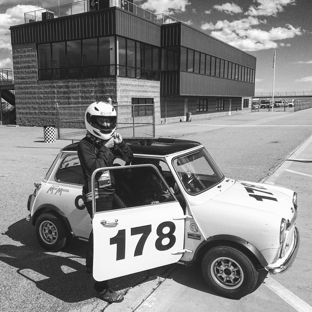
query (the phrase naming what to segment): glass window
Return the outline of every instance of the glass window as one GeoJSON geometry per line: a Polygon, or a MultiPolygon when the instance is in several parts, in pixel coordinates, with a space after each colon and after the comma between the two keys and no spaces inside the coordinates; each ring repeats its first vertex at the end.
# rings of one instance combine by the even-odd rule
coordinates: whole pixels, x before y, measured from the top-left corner
{"type": "Polygon", "coordinates": [[[237,64],[235,64],[235,80],[238,80],[239,78],[239,65],[237,64]]]}
{"type": "Polygon", "coordinates": [[[97,48],[97,38],[94,38],[90,39],[84,39],[82,42],[83,53],[82,51],[83,58],[83,66],[92,66],[97,65],[97,57],[98,53],[97,48]]]}
{"type": "Polygon", "coordinates": [[[38,45],[38,56],[39,60],[38,63],[39,69],[47,69],[52,67],[51,47],[50,43],[46,44],[42,44],[38,45]]]}
{"type": "Polygon", "coordinates": [[[209,75],[210,77],[211,73],[211,57],[210,55],[206,55],[206,75],[209,75]]]}
{"type": "Polygon", "coordinates": [[[194,73],[199,73],[200,71],[200,53],[196,51],[195,50],[194,63],[194,73]]]}
{"type": "Polygon", "coordinates": [[[225,60],[221,59],[220,64],[220,77],[223,78],[224,78],[224,61],[225,60]]]}
{"type": "Polygon", "coordinates": [[[118,64],[126,66],[126,39],[124,38],[119,37],[117,38],[118,54],[118,64]]]}
{"type": "Polygon", "coordinates": [[[205,191],[209,189],[220,182],[224,177],[222,173],[219,169],[215,164],[211,157],[205,149],[197,151],[178,157],[173,160],[173,165],[176,172],[182,184],[185,189],[190,195],[194,195],[205,191]]]}
{"type": "Polygon", "coordinates": [[[132,113],[133,117],[144,116],[152,116],[153,114],[153,109],[154,99],[152,98],[132,98],[132,113]]]}
{"type": "Polygon", "coordinates": [[[66,68],[66,59],[65,42],[55,42],[57,43],[52,43],[52,67],[55,68],[66,68]]]}
{"type": "Polygon", "coordinates": [[[194,51],[190,49],[188,49],[188,64],[187,71],[189,72],[193,72],[194,70],[194,51]]]}
{"type": "Polygon", "coordinates": [[[215,76],[216,64],[216,58],[212,56],[211,57],[211,76],[215,76]]]}
{"type": "Polygon", "coordinates": [[[67,57],[68,67],[81,67],[81,40],[77,40],[73,41],[67,41],[67,57]]]}
{"type": "MultiPolygon", "coordinates": [[[[142,50],[141,43],[140,42],[136,42],[136,67],[141,68],[142,66],[142,60],[141,56],[142,54],[142,50]]],[[[140,78],[139,76],[136,78],[140,78]]],[[[140,72],[139,70],[138,72],[140,72]]]]}
{"type": "Polygon", "coordinates": [[[216,58],[216,68],[215,75],[216,77],[220,77],[220,59],[218,58],[216,58]]]}
{"type": "Polygon", "coordinates": [[[232,79],[232,62],[229,62],[228,65],[228,79],[232,79]]]}
{"type": "MultiPolygon", "coordinates": [[[[157,70],[158,72],[159,68],[159,50],[160,52],[159,48],[155,47],[153,47],[152,50],[153,55],[152,58],[152,68],[153,70],[157,70]]],[[[174,63],[174,57],[173,59],[173,65],[174,63]]]]}
{"type": "Polygon", "coordinates": [[[127,66],[134,67],[136,66],[135,61],[135,41],[127,39],[127,66]]]}
{"type": "Polygon", "coordinates": [[[80,184],[80,185],[84,184],[84,179],[79,159],[77,155],[77,154],[73,155],[69,155],[64,158],[62,162],[55,175],[55,180],[59,182],[75,184],[80,184]]]}
{"type": "Polygon", "coordinates": [[[228,76],[228,64],[229,62],[225,60],[224,63],[224,78],[226,78],[227,80],[228,76]]]}
{"type": "Polygon", "coordinates": [[[181,57],[180,70],[182,71],[186,71],[187,69],[187,49],[183,47],[181,47],[181,57]]]}
{"type": "Polygon", "coordinates": [[[152,47],[150,45],[146,44],[144,44],[144,49],[143,68],[148,69],[152,69],[152,47]]]}
{"type": "Polygon", "coordinates": [[[217,99],[216,104],[216,110],[219,111],[224,110],[224,100],[222,99],[217,99]]]}
{"type": "Polygon", "coordinates": [[[206,58],[205,54],[201,53],[200,56],[200,74],[204,74],[203,75],[205,74],[205,69],[206,63],[205,65],[206,58]]]}
{"type": "Polygon", "coordinates": [[[114,37],[102,37],[100,38],[99,39],[99,65],[111,65],[115,64],[115,42],[114,37]]]}

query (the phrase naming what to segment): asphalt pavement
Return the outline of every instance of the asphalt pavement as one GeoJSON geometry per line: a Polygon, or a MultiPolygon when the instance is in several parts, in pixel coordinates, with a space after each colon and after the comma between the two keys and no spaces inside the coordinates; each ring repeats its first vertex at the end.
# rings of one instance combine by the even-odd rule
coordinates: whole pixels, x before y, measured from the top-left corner
{"type": "Polygon", "coordinates": [[[126,279],[118,279],[115,286],[128,290],[125,299],[122,303],[109,305],[93,296],[91,280],[84,272],[84,263],[85,243],[78,242],[63,252],[55,253],[44,252],[37,243],[33,233],[33,228],[25,221],[27,197],[34,189],[33,182],[40,182],[60,149],[71,142],[66,140],[58,140],[53,143],[44,143],[44,128],[0,126],[0,185],[2,192],[0,230],[0,273],[2,277],[0,288],[0,311],[105,311],[190,311],[207,311],[207,305],[209,310],[222,311],[296,311],[303,312],[312,311],[311,260],[312,249],[310,245],[312,233],[310,223],[311,218],[312,154],[312,109],[294,113],[273,112],[239,113],[227,116],[156,126],[156,136],[192,139],[203,143],[226,175],[233,178],[279,184],[297,191],[299,195],[299,211],[298,224],[301,234],[301,246],[296,260],[293,266],[286,274],[267,279],[263,285],[254,293],[241,300],[235,302],[213,296],[209,294],[197,273],[180,265],[165,267],[126,279]]]}

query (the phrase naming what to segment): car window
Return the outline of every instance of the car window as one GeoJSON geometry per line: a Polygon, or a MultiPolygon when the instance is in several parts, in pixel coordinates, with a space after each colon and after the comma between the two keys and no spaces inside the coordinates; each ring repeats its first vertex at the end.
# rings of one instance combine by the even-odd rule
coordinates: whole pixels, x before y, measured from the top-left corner
{"type": "Polygon", "coordinates": [[[222,173],[206,150],[202,149],[193,153],[178,157],[173,160],[173,165],[185,189],[189,194],[194,195],[202,192],[210,188],[220,182],[224,177],[222,173]]]}
{"type": "Polygon", "coordinates": [[[57,182],[70,183],[82,185],[84,184],[84,179],[79,159],[77,155],[78,154],[71,154],[66,156],[65,156],[58,169],[55,175],[55,179],[57,182]]]}
{"type": "MultiPolygon", "coordinates": [[[[139,165],[135,166],[130,166],[126,168],[119,168],[118,166],[110,170],[110,177],[114,175],[114,185],[113,185],[115,192],[114,196],[113,209],[118,209],[122,208],[135,207],[145,205],[157,204],[176,200],[169,189],[164,180],[157,170],[151,166],[145,165],[139,165]]],[[[101,186],[97,184],[99,180],[97,180],[95,185],[101,186]]],[[[95,176],[100,177],[100,173],[95,176]]],[[[103,188],[105,188],[105,184],[103,184],[103,188]]]]}

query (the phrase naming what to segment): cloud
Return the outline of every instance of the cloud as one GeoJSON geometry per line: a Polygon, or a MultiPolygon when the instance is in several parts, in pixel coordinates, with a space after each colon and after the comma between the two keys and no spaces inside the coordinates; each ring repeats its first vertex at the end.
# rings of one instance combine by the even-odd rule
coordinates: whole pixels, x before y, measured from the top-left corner
{"type": "Polygon", "coordinates": [[[11,40],[10,27],[14,25],[24,24],[24,12],[32,11],[40,9],[40,8],[36,6],[26,5],[17,5],[17,6],[7,9],[5,13],[0,13],[0,68],[8,68],[12,67],[12,60],[11,51],[12,47],[11,44],[11,40]]]}
{"type": "Polygon", "coordinates": [[[276,48],[277,44],[276,41],[288,39],[304,34],[300,27],[296,28],[288,24],[283,27],[276,27],[266,31],[254,27],[267,23],[266,20],[260,20],[255,17],[249,16],[249,17],[231,22],[226,20],[219,21],[215,24],[209,23],[202,24],[201,29],[211,31],[210,35],[211,35],[220,40],[245,51],[255,51],[276,48]]]}
{"type": "Polygon", "coordinates": [[[297,82],[305,82],[312,83],[312,76],[308,76],[300,79],[294,80],[297,82]]]}
{"type": "Polygon", "coordinates": [[[211,14],[211,10],[205,10],[204,13],[207,14],[211,14]]]}
{"type": "Polygon", "coordinates": [[[159,14],[161,13],[165,14],[170,15],[180,12],[185,12],[185,10],[186,6],[192,4],[187,1],[189,0],[146,0],[148,1],[143,4],[142,3],[142,8],[145,9],[155,12],[155,14],[159,14]]]}
{"type": "Polygon", "coordinates": [[[241,8],[237,5],[233,3],[227,3],[220,5],[216,5],[212,7],[219,11],[224,12],[231,15],[238,13],[242,13],[243,12],[241,8]]]}
{"type": "Polygon", "coordinates": [[[193,22],[194,21],[191,20],[183,22],[184,23],[191,26],[192,24],[193,26],[193,22]]]}
{"type": "Polygon", "coordinates": [[[257,6],[250,6],[248,10],[245,14],[245,15],[254,16],[275,16],[279,13],[284,11],[284,7],[290,5],[296,5],[296,0],[256,0],[255,2],[259,3],[258,4],[257,6]]]}
{"type": "Polygon", "coordinates": [[[4,59],[1,59],[0,62],[0,67],[1,69],[8,68],[12,68],[13,66],[12,59],[8,57],[4,59]]]}

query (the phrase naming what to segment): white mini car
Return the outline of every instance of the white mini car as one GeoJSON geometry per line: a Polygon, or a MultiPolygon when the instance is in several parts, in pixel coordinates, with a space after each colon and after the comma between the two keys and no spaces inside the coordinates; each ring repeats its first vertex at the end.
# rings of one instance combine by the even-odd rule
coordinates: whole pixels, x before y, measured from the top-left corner
{"type": "MultiPolygon", "coordinates": [[[[83,177],[77,153],[77,142],[69,145],[61,150],[41,183],[35,184],[35,190],[28,200],[29,219],[35,227],[37,239],[46,250],[55,251],[62,249],[72,236],[87,240],[92,227],[94,231],[94,266],[93,275],[96,280],[106,280],[173,263],[196,264],[200,263],[203,275],[210,288],[215,294],[229,298],[238,299],[256,290],[269,273],[277,274],[286,271],[294,261],[299,247],[299,233],[295,224],[297,216],[297,194],[287,188],[264,184],[233,180],[224,176],[204,147],[200,143],[193,141],[160,138],[160,139],[126,139],[134,154],[133,162],[126,164],[119,159],[108,171],[116,177],[114,210],[97,212],[97,207],[93,206],[94,216],[92,223],[82,200],[83,177]]],[[[99,183],[98,177],[105,169],[107,177],[107,168],[95,170],[92,177],[95,183],[99,183]]]]}

